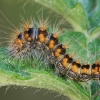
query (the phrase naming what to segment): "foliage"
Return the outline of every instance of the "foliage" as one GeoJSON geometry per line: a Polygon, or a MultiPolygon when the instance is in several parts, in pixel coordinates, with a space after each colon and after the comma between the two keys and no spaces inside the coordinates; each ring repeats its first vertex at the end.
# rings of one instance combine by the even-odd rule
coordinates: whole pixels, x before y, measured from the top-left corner
{"type": "MultiPolygon", "coordinates": [[[[72,30],[66,30],[66,27],[65,30],[65,34],[58,38],[62,42],[66,42],[69,47],[68,47],[67,53],[72,54],[75,59],[80,59],[80,62],[85,63],[88,61],[89,64],[93,64],[96,61],[100,61],[100,32],[99,34],[100,28],[100,4],[100,0],[35,0],[29,0],[27,4],[32,3],[34,4],[35,2],[40,5],[42,5],[47,8],[49,8],[49,12],[54,12],[59,15],[65,20],[65,21],[67,25],[67,22],[71,24],[72,30]]],[[[13,84],[20,86],[20,85],[31,86],[41,88],[46,88],[50,90],[56,91],[64,95],[69,97],[73,100],[99,100],[100,98],[98,95],[100,90],[100,86],[99,82],[95,81],[83,82],[74,82],[68,79],[67,81],[63,78],[59,78],[54,75],[54,70],[51,68],[45,67],[46,65],[41,61],[37,59],[25,59],[25,62],[24,60],[18,61],[14,59],[8,58],[6,54],[7,54],[6,47],[1,47],[0,50],[0,78],[2,75],[2,79],[6,79],[2,83],[0,80],[0,84],[1,86],[8,85],[15,85],[13,84]],[[24,84],[24,80],[26,80],[25,82],[24,84]]],[[[22,2],[18,1],[21,3],[24,1],[22,0],[21,0],[22,2]]],[[[13,0],[12,3],[10,4],[13,4],[13,0]]]]}

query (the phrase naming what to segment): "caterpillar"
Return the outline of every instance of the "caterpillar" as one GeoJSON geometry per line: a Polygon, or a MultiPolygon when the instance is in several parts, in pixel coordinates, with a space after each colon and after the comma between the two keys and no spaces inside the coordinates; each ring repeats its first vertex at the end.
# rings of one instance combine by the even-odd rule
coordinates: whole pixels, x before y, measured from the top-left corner
{"type": "MultiPolygon", "coordinates": [[[[60,42],[58,38],[60,30],[56,28],[51,34],[48,30],[47,32],[48,24],[48,20],[45,20],[39,21],[38,25],[33,23],[31,25],[32,19],[29,23],[28,19],[27,21],[23,21],[25,22],[21,25],[24,31],[22,31],[18,30],[18,29],[14,31],[14,37],[10,42],[8,47],[8,51],[11,57],[20,59],[28,56],[32,56],[34,59],[34,51],[38,52],[46,57],[48,63],[53,64],[55,66],[54,68],[57,74],[59,75],[63,75],[67,78],[68,77],[73,80],[76,81],[87,81],[91,79],[95,80],[99,80],[100,78],[100,66],[99,62],[94,62],[96,63],[89,65],[91,64],[82,64],[79,62],[74,60],[66,51],[66,45],[65,45],[61,43],[60,42]],[[37,25],[37,28],[35,28],[36,26],[37,25]]],[[[11,36],[12,38],[12,35],[11,36]]]]}

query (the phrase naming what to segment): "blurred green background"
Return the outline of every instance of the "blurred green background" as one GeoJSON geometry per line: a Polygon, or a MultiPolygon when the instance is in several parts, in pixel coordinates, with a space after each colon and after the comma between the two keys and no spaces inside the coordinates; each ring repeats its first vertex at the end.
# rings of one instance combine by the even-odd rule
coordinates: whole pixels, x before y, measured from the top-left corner
{"type": "MultiPolygon", "coordinates": [[[[10,87],[3,86],[5,87],[1,87],[0,90],[0,100],[63,100],[64,99],[65,100],[65,97],[63,96],[61,96],[57,93],[51,92],[47,90],[43,89],[32,88],[30,87],[27,88],[15,86],[8,86],[10,87]]],[[[67,100],[69,100],[68,98],[67,100]]]]}

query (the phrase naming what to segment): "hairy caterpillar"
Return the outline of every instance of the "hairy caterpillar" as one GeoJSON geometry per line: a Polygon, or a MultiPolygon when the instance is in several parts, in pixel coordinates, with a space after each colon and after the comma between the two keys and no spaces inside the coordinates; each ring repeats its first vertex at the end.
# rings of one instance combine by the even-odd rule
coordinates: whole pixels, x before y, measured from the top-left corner
{"type": "Polygon", "coordinates": [[[63,75],[70,78],[71,79],[77,81],[87,81],[91,79],[95,80],[99,80],[100,78],[100,64],[97,62],[91,65],[89,64],[81,64],[80,62],[76,61],[68,54],[67,55],[66,49],[66,45],[60,43],[58,37],[60,33],[59,29],[55,28],[55,32],[54,30],[51,34],[48,30],[47,32],[48,22],[48,20],[40,20],[38,24],[36,23],[33,24],[33,23],[32,19],[29,23],[28,19],[27,21],[23,21],[25,22],[21,25],[24,31],[20,31],[18,30],[13,32],[17,34],[16,36],[14,35],[14,37],[10,42],[8,48],[9,53],[11,57],[18,58],[23,58],[29,56],[33,56],[34,59],[34,51],[37,52],[38,52],[42,55],[45,55],[45,59],[47,59],[47,62],[54,65],[55,67],[55,69],[58,75],[63,75]],[[32,25],[31,23],[32,21],[32,25]],[[35,28],[36,27],[38,28],[35,28]]]}

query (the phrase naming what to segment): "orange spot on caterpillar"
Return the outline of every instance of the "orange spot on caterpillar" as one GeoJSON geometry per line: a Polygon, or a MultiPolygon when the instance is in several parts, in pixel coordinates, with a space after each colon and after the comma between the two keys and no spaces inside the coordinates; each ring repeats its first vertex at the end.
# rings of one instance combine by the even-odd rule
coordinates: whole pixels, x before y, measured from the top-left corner
{"type": "Polygon", "coordinates": [[[40,29],[41,31],[45,31],[46,29],[44,27],[40,27],[40,29]]]}
{"type": "Polygon", "coordinates": [[[44,42],[45,40],[44,34],[40,34],[39,36],[39,40],[40,42],[44,42]]]}
{"type": "Polygon", "coordinates": [[[28,33],[25,33],[25,37],[26,39],[30,36],[29,35],[28,33]]]}
{"type": "Polygon", "coordinates": [[[65,67],[69,66],[68,65],[68,60],[69,59],[65,58],[62,60],[62,65],[65,67]]]}
{"type": "Polygon", "coordinates": [[[52,49],[55,47],[54,42],[53,40],[50,40],[49,44],[49,48],[52,49]]]}
{"type": "Polygon", "coordinates": [[[60,56],[60,53],[59,52],[55,52],[55,56],[58,57],[60,56]]]}
{"type": "Polygon", "coordinates": [[[77,74],[79,69],[77,65],[73,65],[71,69],[73,72],[77,72],[77,74]]]}
{"type": "Polygon", "coordinates": [[[32,41],[31,40],[30,36],[29,38],[27,38],[28,41],[32,41]]]}
{"type": "Polygon", "coordinates": [[[99,78],[100,70],[100,66],[98,62],[95,62],[92,66],[92,78],[96,80],[100,79],[99,78]]]}
{"type": "Polygon", "coordinates": [[[29,27],[26,27],[24,28],[26,32],[27,31],[29,30],[29,27]]]}
{"type": "Polygon", "coordinates": [[[89,66],[90,65],[83,65],[83,68],[81,70],[81,74],[91,74],[91,72],[89,66]]]}
{"type": "Polygon", "coordinates": [[[60,53],[61,51],[61,49],[57,49],[56,52],[60,53]]]}
{"type": "Polygon", "coordinates": [[[57,34],[53,34],[54,39],[55,38],[58,38],[57,34]]]}
{"type": "Polygon", "coordinates": [[[65,49],[67,47],[65,45],[61,45],[63,46],[61,47],[65,49]]]}

